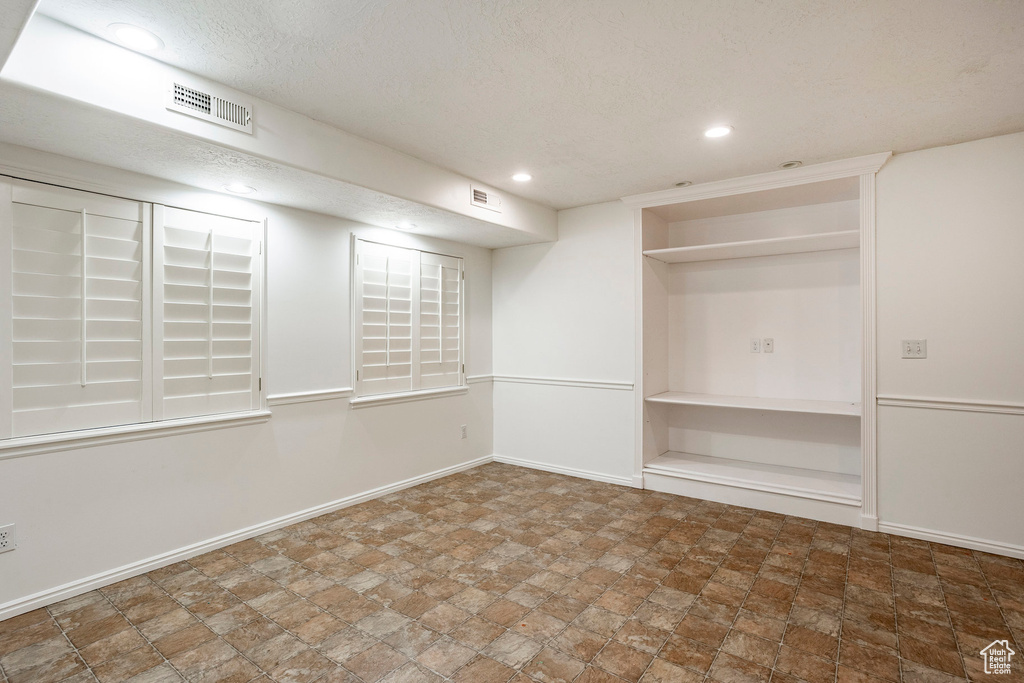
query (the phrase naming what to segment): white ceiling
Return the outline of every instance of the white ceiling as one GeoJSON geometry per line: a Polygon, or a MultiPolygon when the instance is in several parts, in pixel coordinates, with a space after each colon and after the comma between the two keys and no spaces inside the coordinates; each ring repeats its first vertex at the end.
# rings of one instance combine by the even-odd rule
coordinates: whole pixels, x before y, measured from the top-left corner
{"type": "Polygon", "coordinates": [[[700,182],[772,170],[790,158],[811,163],[888,150],[905,151],[1024,130],[1024,3],[1020,0],[868,0],[838,3],[833,0],[518,0],[512,3],[483,0],[290,0],[284,3],[243,0],[42,0],[38,11],[104,38],[110,22],[130,22],[152,29],[167,45],[157,58],[478,180],[560,209],[668,187],[682,180],[700,182]],[[735,134],[720,140],[703,139],[702,130],[714,122],[734,125],[735,134]],[[533,183],[517,184],[508,178],[519,169],[533,173],[533,183]]]}
{"type": "MultiPolygon", "coordinates": [[[[417,225],[419,234],[490,248],[498,248],[545,241],[542,237],[417,203],[226,148],[141,121],[128,115],[112,119],[107,111],[70,100],[62,100],[22,86],[0,81],[0,116],[2,139],[13,144],[158,177],[220,194],[225,178],[239,177],[259,188],[259,201],[294,207],[386,228],[409,222],[417,225]]],[[[159,197],[125,194],[129,198],[150,201],[164,201],[159,197]]],[[[121,187],[86,188],[118,194],[121,187]]]]}

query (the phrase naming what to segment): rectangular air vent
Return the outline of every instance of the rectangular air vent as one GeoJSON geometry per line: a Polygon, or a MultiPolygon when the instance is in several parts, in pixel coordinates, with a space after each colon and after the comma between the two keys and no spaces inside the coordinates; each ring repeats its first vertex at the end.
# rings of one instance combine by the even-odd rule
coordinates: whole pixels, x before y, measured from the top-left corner
{"type": "Polygon", "coordinates": [[[199,88],[172,81],[168,86],[166,108],[184,114],[251,134],[252,130],[251,106],[245,103],[223,97],[207,88],[199,88]]]}
{"type": "Polygon", "coordinates": [[[472,205],[498,212],[501,212],[501,202],[500,198],[496,193],[479,188],[475,186],[471,186],[471,203],[472,205]]]}

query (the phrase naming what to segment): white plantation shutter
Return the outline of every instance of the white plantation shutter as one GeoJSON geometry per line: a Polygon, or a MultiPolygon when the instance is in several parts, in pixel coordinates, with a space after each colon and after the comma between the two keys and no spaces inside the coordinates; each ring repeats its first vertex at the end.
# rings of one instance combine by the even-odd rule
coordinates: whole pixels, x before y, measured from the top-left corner
{"type": "Polygon", "coordinates": [[[460,384],[462,359],[462,318],[461,303],[462,259],[429,253],[420,253],[420,388],[429,388],[453,386],[460,384]]]}
{"type": "Polygon", "coordinates": [[[156,206],[154,210],[154,419],[168,419],[255,410],[259,407],[260,385],[259,341],[261,278],[261,224],[175,208],[156,206]]]}
{"type": "Polygon", "coordinates": [[[418,251],[357,240],[356,269],[356,299],[357,303],[356,326],[357,363],[361,366],[357,374],[357,394],[368,395],[408,391],[413,388],[413,291],[418,269],[418,251]]]}
{"type": "Polygon", "coordinates": [[[462,376],[462,259],[359,240],[355,240],[354,298],[356,302],[354,340],[357,369],[356,392],[358,397],[461,385],[462,376]]]}
{"type": "Polygon", "coordinates": [[[10,269],[0,289],[0,307],[4,309],[3,368],[0,378],[0,438],[24,436],[135,423],[150,419],[148,394],[144,390],[148,359],[144,343],[148,325],[148,206],[140,203],[33,183],[14,181],[0,184],[0,258],[10,269]]]}

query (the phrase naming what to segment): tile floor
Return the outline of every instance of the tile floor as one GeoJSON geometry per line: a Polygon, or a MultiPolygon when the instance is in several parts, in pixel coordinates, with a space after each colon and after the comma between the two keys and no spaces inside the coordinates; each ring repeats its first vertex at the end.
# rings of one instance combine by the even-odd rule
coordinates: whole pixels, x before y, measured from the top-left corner
{"type": "MultiPolygon", "coordinates": [[[[995,639],[1008,639],[1015,652],[1024,653],[1024,564],[1018,560],[709,502],[636,490],[496,464],[491,464],[267,534],[0,623],[0,681],[7,683],[62,681],[268,681],[312,683],[456,681],[460,683],[641,682],[921,682],[984,678],[979,650],[995,639]]],[[[1024,656],[1020,654],[1015,673],[998,681],[1024,681],[1024,656]]]]}

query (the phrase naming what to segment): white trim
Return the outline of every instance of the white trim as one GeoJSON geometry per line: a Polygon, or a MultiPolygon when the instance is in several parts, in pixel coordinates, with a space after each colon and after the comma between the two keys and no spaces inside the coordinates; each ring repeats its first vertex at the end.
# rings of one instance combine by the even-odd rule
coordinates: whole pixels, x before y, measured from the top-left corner
{"type": "Polygon", "coordinates": [[[292,393],[272,395],[267,397],[267,402],[268,406],[274,406],[340,399],[345,399],[351,397],[354,391],[352,387],[343,388],[292,393]]]}
{"type": "Polygon", "coordinates": [[[262,423],[268,421],[272,415],[268,410],[195,417],[60,433],[16,438],[0,441],[0,460],[47,453],[191,433],[216,429],[262,423]]]}
{"type": "Polygon", "coordinates": [[[451,387],[421,390],[406,392],[365,396],[351,399],[350,404],[353,408],[357,408],[439,398],[468,393],[468,386],[451,387]]]}
{"type": "Polygon", "coordinates": [[[492,461],[506,464],[591,480],[634,488],[634,477],[622,477],[574,468],[563,467],[540,462],[502,456],[495,454],[492,461]]]}
{"type": "Polygon", "coordinates": [[[313,507],[181,548],[24,597],[0,605],[0,621],[4,620],[35,609],[141,574],[287,526],[408,488],[485,464],[491,461],[490,455],[431,472],[313,507]]]}
{"type": "Polygon", "coordinates": [[[877,405],[874,399],[877,392],[877,365],[876,310],[877,305],[876,286],[876,177],[874,171],[861,175],[859,181],[860,202],[859,211],[860,233],[860,304],[862,320],[861,361],[861,467],[862,523],[865,517],[877,519],[877,405]]]}
{"type": "Polygon", "coordinates": [[[466,376],[466,384],[472,384],[492,382],[494,381],[494,375],[476,375],[474,376],[466,376]]]}
{"type": "Polygon", "coordinates": [[[258,342],[259,371],[257,379],[257,405],[260,410],[266,410],[270,407],[267,402],[268,391],[262,380],[268,377],[269,326],[268,322],[269,298],[267,259],[268,255],[267,243],[269,232],[269,219],[264,217],[260,234],[258,265],[260,275],[259,294],[260,298],[259,315],[259,333],[256,338],[258,342]]]}
{"type": "Polygon", "coordinates": [[[1018,415],[1024,415],[1024,404],[1007,402],[983,402],[964,399],[941,399],[922,397],[890,395],[879,395],[877,399],[878,405],[926,409],[1018,415]]]}
{"type": "Polygon", "coordinates": [[[1024,559],[1024,546],[983,539],[907,525],[883,522],[878,522],[878,531],[942,544],[977,550],[994,554],[1024,559]]]}
{"type": "Polygon", "coordinates": [[[0,439],[9,439],[13,433],[13,345],[13,278],[11,274],[13,263],[13,183],[3,177],[0,181],[0,263],[5,264],[4,271],[7,275],[0,278],[0,352],[0,413],[0,439]]]}
{"type": "Polygon", "coordinates": [[[705,183],[682,188],[676,188],[624,197],[621,201],[631,208],[647,208],[698,200],[760,191],[875,173],[882,167],[891,156],[891,151],[854,158],[771,172],[705,183]]]}
{"type": "Polygon", "coordinates": [[[604,389],[632,391],[635,386],[632,382],[607,381],[599,380],[579,380],[555,378],[520,376],[494,375],[493,382],[560,386],[584,388],[604,389]]]}
{"type": "Polygon", "coordinates": [[[879,527],[878,517],[873,515],[869,515],[861,514],[861,523],[860,528],[864,530],[876,532],[879,530],[878,525],[879,527]]]}
{"type": "Polygon", "coordinates": [[[645,398],[644,347],[644,258],[642,254],[643,248],[643,209],[633,209],[634,318],[634,368],[637,390],[634,395],[634,426],[633,487],[645,489],[643,473],[644,455],[645,398]]]}

